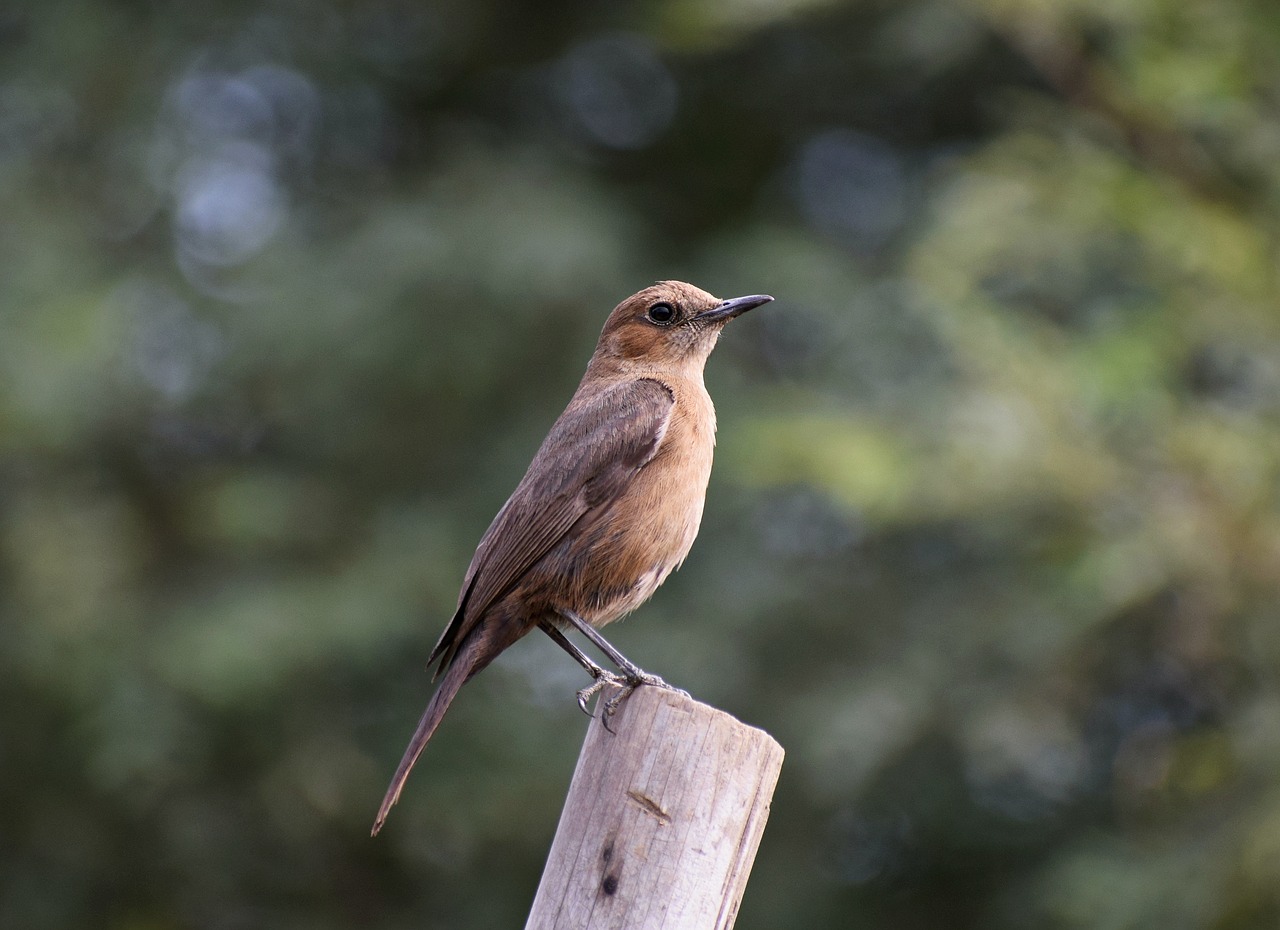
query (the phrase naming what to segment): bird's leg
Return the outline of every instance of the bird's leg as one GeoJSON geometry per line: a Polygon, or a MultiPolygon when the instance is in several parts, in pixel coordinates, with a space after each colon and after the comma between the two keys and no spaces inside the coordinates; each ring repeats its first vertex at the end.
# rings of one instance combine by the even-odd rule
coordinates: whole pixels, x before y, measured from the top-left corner
{"type": "Polygon", "coordinates": [[[557,608],[558,612],[594,644],[623,674],[620,691],[606,702],[604,708],[606,718],[613,715],[622,702],[633,691],[642,685],[658,687],[688,695],[680,689],[671,686],[658,676],[645,672],[625,657],[614,647],[593,627],[573,611],[566,608],[557,608]]]}
{"type": "Polygon", "coordinates": [[[595,663],[567,638],[559,628],[549,621],[543,620],[539,622],[540,628],[558,645],[564,650],[595,679],[608,674],[605,670],[595,663]]]}
{"type": "Polygon", "coordinates": [[[645,678],[655,678],[642,670],[624,656],[614,647],[593,627],[573,611],[566,608],[557,608],[558,613],[592,642],[624,675],[628,679],[635,679],[643,683],[649,683],[645,678]]]}
{"type": "Polygon", "coordinates": [[[589,716],[593,716],[588,707],[589,700],[607,684],[623,686],[626,679],[604,669],[595,663],[568,639],[561,630],[552,623],[544,620],[539,622],[540,628],[558,645],[563,649],[593,677],[593,683],[577,691],[577,702],[581,710],[589,716]]]}

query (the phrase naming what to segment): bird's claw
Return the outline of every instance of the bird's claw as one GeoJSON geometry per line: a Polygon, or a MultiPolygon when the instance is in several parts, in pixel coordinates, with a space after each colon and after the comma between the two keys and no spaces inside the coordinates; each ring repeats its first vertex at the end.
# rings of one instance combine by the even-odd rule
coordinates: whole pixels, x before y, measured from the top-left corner
{"type": "Polygon", "coordinates": [[[576,695],[578,705],[583,712],[590,717],[595,718],[589,707],[589,700],[607,685],[613,685],[625,688],[626,679],[616,674],[599,669],[595,675],[595,680],[589,685],[579,690],[576,695]]]}
{"type": "Polygon", "coordinates": [[[677,693],[685,697],[689,697],[689,693],[669,684],[659,676],[636,669],[634,673],[622,680],[620,690],[606,701],[603,708],[605,720],[613,716],[626,698],[639,687],[644,686],[656,687],[677,693]]]}
{"type": "Polygon", "coordinates": [[[636,668],[628,673],[621,675],[599,669],[593,673],[594,678],[593,682],[576,693],[577,703],[580,709],[590,717],[595,718],[589,707],[590,700],[607,686],[613,686],[618,689],[616,693],[603,702],[602,724],[613,733],[608,722],[617,712],[623,702],[637,689],[642,686],[655,687],[671,691],[685,697],[689,697],[688,692],[670,685],[660,677],[636,668]]]}

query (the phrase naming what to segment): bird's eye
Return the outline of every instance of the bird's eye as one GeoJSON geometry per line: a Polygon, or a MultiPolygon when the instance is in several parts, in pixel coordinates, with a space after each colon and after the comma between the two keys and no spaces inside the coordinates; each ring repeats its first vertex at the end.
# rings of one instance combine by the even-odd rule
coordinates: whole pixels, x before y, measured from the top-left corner
{"type": "Polygon", "coordinates": [[[652,322],[663,325],[670,323],[675,317],[676,313],[674,308],[669,304],[662,301],[651,306],[648,311],[648,317],[652,322]]]}

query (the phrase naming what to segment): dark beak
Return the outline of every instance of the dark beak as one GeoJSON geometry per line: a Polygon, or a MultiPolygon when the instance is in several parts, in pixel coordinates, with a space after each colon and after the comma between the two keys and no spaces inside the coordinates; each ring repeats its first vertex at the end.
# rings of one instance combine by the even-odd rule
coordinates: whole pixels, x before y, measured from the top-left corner
{"type": "Polygon", "coordinates": [[[771,302],[774,298],[768,295],[752,295],[727,300],[715,307],[701,313],[697,318],[699,322],[713,322],[731,319],[766,303],[771,302]]]}

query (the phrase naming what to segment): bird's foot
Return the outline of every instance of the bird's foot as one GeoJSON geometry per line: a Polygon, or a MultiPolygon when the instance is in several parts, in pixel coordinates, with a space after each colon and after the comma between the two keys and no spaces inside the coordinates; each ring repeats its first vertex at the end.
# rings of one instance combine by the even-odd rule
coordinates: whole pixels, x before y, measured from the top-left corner
{"type": "Polygon", "coordinates": [[[620,687],[626,687],[627,679],[621,676],[597,667],[592,670],[594,681],[589,685],[579,690],[576,695],[578,705],[583,712],[589,716],[594,717],[589,707],[590,699],[608,685],[614,685],[620,687]]]}
{"type": "Polygon", "coordinates": [[[626,698],[639,687],[644,686],[656,687],[677,693],[685,697],[689,697],[688,692],[668,684],[664,679],[633,666],[619,683],[620,691],[605,701],[603,708],[605,720],[613,716],[626,698]]]}
{"type": "Polygon", "coordinates": [[[620,691],[605,701],[602,721],[608,730],[608,718],[614,715],[623,701],[638,687],[647,685],[673,691],[687,697],[689,693],[668,684],[658,676],[645,672],[629,660],[603,638],[599,632],[573,610],[562,607],[556,610],[562,618],[576,628],[599,648],[620,671],[621,675],[605,672],[568,641],[555,625],[547,621],[540,623],[543,629],[592,675],[594,682],[577,693],[580,709],[589,714],[587,702],[607,684],[616,685],[620,691]]]}

